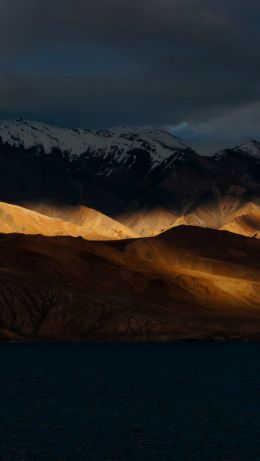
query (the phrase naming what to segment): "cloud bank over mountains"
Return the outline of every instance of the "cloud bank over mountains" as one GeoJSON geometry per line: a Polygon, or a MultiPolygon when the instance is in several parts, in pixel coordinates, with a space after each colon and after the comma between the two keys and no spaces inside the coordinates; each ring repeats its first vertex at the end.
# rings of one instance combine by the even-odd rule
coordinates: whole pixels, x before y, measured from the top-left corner
{"type": "Polygon", "coordinates": [[[258,57],[260,41],[260,31],[258,23],[260,12],[260,2],[252,0],[246,2],[239,0],[141,0],[123,1],[115,0],[57,0],[53,3],[49,0],[2,0],[0,8],[0,77],[1,117],[22,117],[70,126],[106,127],[118,125],[145,125],[178,127],[177,132],[187,140],[214,146],[220,143],[232,143],[240,137],[257,137],[260,126],[260,94],[259,85],[260,63],[258,57]]]}

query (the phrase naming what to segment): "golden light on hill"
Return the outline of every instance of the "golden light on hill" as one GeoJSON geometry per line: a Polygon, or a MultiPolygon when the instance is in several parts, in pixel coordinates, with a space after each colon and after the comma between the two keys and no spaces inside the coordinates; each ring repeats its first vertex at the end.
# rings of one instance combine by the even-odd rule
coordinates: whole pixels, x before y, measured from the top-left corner
{"type": "Polygon", "coordinates": [[[245,339],[256,338],[260,328],[260,262],[258,256],[260,248],[258,240],[241,237],[227,232],[195,228],[184,226],[153,238],[107,242],[94,242],[68,237],[50,237],[19,235],[8,235],[0,237],[0,256],[1,260],[0,289],[4,299],[1,315],[2,333],[7,337],[13,334],[12,323],[14,318],[16,335],[21,337],[25,335],[49,338],[125,339],[130,340],[215,339],[220,337],[231,339],[245,339]],[[30,313],[34,305],[38,306],[33,320],[30,313]],[[14,317],[10,317],[11,307],[14,317]]]}
{"type": "Polygon", "coordinates": [[[80,237],[91,240],[110,240],[136,237],[139,235],[130,229],[97,211],[82,206],[72,207],[68,206],[64,208],[51,207],[47,205],[38,205],[37,210],[34,210],[23,207],[0,202],[0,233],[9,233],[38,234],[49,236],[54,236],[63,235],[76,237],[80,237]]]}

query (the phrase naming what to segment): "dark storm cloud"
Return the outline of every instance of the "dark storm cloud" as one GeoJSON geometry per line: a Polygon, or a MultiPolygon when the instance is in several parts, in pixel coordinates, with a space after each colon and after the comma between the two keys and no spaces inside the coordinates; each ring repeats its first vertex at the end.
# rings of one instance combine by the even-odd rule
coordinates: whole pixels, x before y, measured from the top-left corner
{"type": "MultiPolygon", "coordinates": [[[[0,91],[2,116],[24,116],[43,119],[52,122],[74,125],[107,126],[118,124],[136,124],[175,125],[185,121],[186,137],[193,137],[195,127],[229,115],[246,107],[253,107],[260,99],[260,62],[259,58],[260,32],[259,23],[260,1],[228,0],[68,0],[0,0],[0,91]]],[[[235,136],[236,126],[231,126],[235,136]]]]}

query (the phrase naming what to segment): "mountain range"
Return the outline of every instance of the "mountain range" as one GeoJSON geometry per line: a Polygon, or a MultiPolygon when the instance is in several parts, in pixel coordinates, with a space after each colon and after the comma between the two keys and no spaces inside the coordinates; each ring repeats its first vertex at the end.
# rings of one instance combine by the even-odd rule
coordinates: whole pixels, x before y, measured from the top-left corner
{"type": "Polygon", "coordinates": [[[260,234],[260,143],[253,140],[208,156],[200,155],[173,135],[162,130],[149,128],[115,128],[110,130],[66,129],[24,120],[0,121],[0,317],[2,337],[8,339],[139,339],[257,339],[260,335],[260,303],[259,299],[260,277],[259,255],[260,243],[257,238],[260,234]]]}
{"type": "Polygon", "coordinates": [[[121,128],[99,131],[63,129],[39,123],[18,120],[0,122],[0,201],[35,209],[45,210],[48,216],[48,203],[53,217],[55,207],[60,218],[64,207],[83,206],[94,209],[125,225],[140,235],[147,236],[154,235],[173,226],[184,224],[220,229],[239,228],[246,236],[259,231],[254,219],[259,205],[260,189],[260,143],[253,140],[207,157],[202,156],[170,134],[157,129],[127,129],[121,128]],[[253,212],[252,226],[248,227],[238,223],[248,219],[253,212]]]}

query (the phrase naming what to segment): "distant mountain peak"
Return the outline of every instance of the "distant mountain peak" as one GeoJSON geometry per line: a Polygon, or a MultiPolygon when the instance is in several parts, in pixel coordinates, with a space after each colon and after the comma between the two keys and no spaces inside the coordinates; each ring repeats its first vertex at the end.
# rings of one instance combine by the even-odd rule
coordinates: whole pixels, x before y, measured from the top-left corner
{"type": "Polygon", "coordinates": [[[156,160],[162,160],[170,155],[172,150],[181,150],[189,148],[176,137],[160,129],[118,127],[106,130],[93,130],[81,128],[75,129],[58,127],[44,123],[19,119],[14,120],[4,120],[0,121],[0,138],[2,138],[2,142],[18,147],[22,145],[26,148],[38,146],[42,146],[45,153],[50,153],[54,147],[62,151],[66,151],[74,155],[79,155],[85,152],[89,149],[102,150],[107,153],[114,151],[115,147],[123,153],[131,148],[142,148],[149,147],[151,151],[151,156],[156,160]]]}
{"type": "Polygon", "coordinates": [[[233,147],[224,149],[214,155],[213,158],[218,161],[219,160],[227,156],[227,155],[231,153],[235,154],[257,158],[257,159],[260,158],[260,142],[254,139],[248,139],[240,144],[233,147]]]}
{"type": "Polygon", "coordinates": [[[254,139],[250,139],[235,147],[234,150],[244,152],[252,156],[260,156],[260,142],[254,139]]]}

